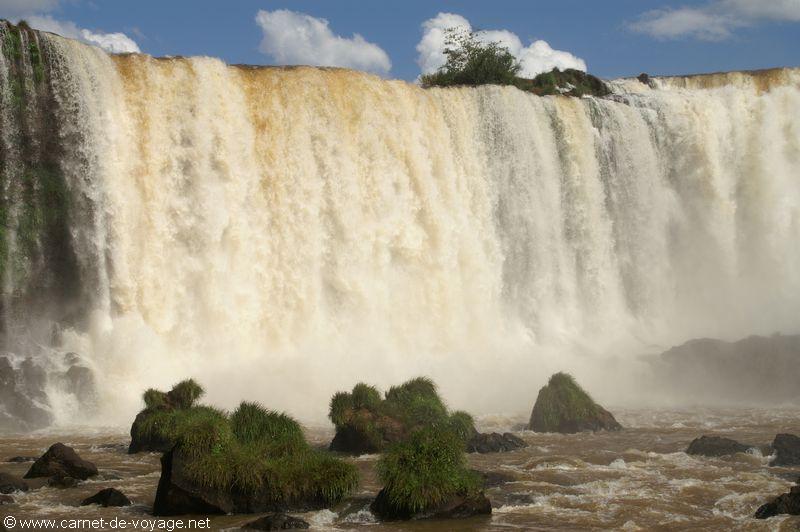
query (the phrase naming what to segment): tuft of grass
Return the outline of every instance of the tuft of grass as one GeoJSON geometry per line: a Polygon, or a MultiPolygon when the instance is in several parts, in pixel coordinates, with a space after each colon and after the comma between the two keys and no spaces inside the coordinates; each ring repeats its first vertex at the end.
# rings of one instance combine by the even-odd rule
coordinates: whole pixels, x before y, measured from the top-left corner
{"type": "Polygon", "coordinates": [[[147,409],[157,409],[166,406],[167,396],[164,392],[151,388],[144,392],[143,397],[144,402],[147,409]]]}
{"type": "Polygon", "coordinates": [[[387,498],[395,513],[412,515],[440,505],[456,495],[468,495],[479,491],[483,485],[477,473],[467,470],[464,454],[464,443],[455,432],[428,427],[414,432],[407,441],[395,444],[382,456],[377,465],[379,478],[383,484],[387,498]]]}
{"type": "Polygon", "coordinates": [[[379,391],[373,386],[362,383],[358,383],[353,387],[351,394],[353,406],[355,408],[363,408],[372,410],[378,408],[381,402],[381,396],[379,391]]]}
{"type": "Polygon", "coordinates": [[[351,415],[354,408],[354,404],[352,394],[347,392],[336,392],[331,399],[329,409],[329,417],[335,426],[339,427],[344,425],[351,419],[351,415]]]}
{"type": "Polygon", "coordinates": [[[300,425],[292,418],[285,414],[269,410],[257,403],[242,402],[235,412],[231,415],[230,423],[233,434],[238,442],[244,445],[257,446],[269,445],[263,452],[278,453],[286,453],[304,449],[307,445],[300,425]]]}
{"type": "Polygon", "coordinates": [[[207,406],[196,406],[191,408],[178,410],[158,409],[148,413],[139,423],[135,423],[133,427],[135,438],[142,440],[149,440],[177,442],[182,435],[193,427],[200,426],[216,426],[227,424],[227,416],[223,411],[207,406]]]}
{"type": "Polygon", "coordinates": [[[192,379],[187,379],[174,385],[172,389],[166,394],[168,402],[175,408],[182,409],[191,408],[198,399],[203,396],[205,392],[201,385],[192,379]]]}
{"type": "Polygon", "coordinates": [[[454,432],[465,442],[468,440],[477,432],[474,423],[474,419],[469,413],[462,411],[456,411],[451,413],[448,420],[448,428],[454,432]]]}

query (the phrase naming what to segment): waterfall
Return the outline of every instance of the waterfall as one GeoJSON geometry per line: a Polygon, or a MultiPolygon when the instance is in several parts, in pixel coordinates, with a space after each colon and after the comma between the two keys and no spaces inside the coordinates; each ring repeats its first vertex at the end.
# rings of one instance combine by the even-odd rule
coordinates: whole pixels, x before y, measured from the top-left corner
{"type": "Polygon", "coordinates": [[[14,339],[44,315],[59,326],[52,348],[79,353],[93,369],[98,387],[98,416],[105,422],[128,422],[142,390],[194,376],[207,384],[211,400],[227,407],[245,397],[310,418],[323,418],[331,393],[363,379],[383,386],[423,372],[436,378],[453,403],[477,409],[526,409],[551,370],[569,369],[590,382],[605,382],[610,359],[618,365],[655,346],[669,346],[695,336],[735,338],[752,333],[797,332],[800,302],[800,71],[791,69],[680,78],[654,78],[651,87],[632,80],[615,80],[611,98],[538,97],[510,87],[430,89],[344,69],[229,66],[214,58],[154,58],[144,55],[109,55],[85,44],[4,24],[2,64],[2,306],[7,349],[22,349],[14,339]],[[26,308],[24,325],[7,323],[26,308]]]}

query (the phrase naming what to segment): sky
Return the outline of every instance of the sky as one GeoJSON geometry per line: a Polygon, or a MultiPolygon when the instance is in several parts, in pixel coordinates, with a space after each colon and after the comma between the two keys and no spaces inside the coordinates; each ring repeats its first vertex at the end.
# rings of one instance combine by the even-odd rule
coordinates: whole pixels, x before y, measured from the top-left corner
{"type": "Polygon", "coordinates": [[[558,0],[461,0],[235,0],[0,0],[0,17],[15,21],[25,18],[34,27],[54,32],[102,47],[111,52],[141,52],[153,55],[215,56],[229,63],[262,64],[309,64],[350,67],[373,72],[384,77],[414,80],[422,73],[434,71],[443,63],[444,30],[452,27],[476,31],[480,40],[501,42],[521,61],[523,75],[532,76],[555,67],[583,69],[604,78],[635,76],[642,72],[657,76],[800,65],[800,0],[558,0]]]}

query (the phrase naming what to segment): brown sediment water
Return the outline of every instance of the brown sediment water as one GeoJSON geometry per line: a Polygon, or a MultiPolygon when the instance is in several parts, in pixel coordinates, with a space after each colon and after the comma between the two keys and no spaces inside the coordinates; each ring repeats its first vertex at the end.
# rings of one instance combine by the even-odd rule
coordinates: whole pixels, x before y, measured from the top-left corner
{"type": "MultiPolygon", "coordinates": [[[[756,410],[697,410],[691,411],[618,410],[617,417],[626,428],[622,432],[566,435],[516,431],[528,444],[527,448],[507,453],[469,455],[470,466],[504,482],[485,491],[493,503],[493,515],[487,518],[378,524],[368,510],[368,501],[381,488],[374,471],[378,455],[349,458],[360,469],[362,481],[352,499],[330,510],[298,514],[318,530],[527,530],[582,530],[593,529],[652,530],[798,530],[800,517],[783,516],[760,522],[752,517],[757,507],[786,490],[800,475],[800,468],[768,467],[769,457],[759,450],[724,458],[693,457],[683,453],[691,440],[703,434],[720,435],[762,448],[780,432],[800,433],[800,411],[796,409],[756,410]]],[[[151,453],[127,455],[128,436],[119,430],[57,432],[0,438],[1,457],[39,455],[56,440],[74,446],[81,456],[96,463],[101,476],[69,490],[41,487],[24,494],[15,494],[16,504],[3,506],[0,513],[21,518],[149,518],[160,472],[159,455],[151,453]],[[106,487],[116,487],[135,501],[132,507],[120,509],[77,506],[81,500],[106,487]]],[[[488,416],[481,419],[482,430],[507,430],[525,422],[521,416],[488,416]]],[[[211,516],[211,529],[234,528],[255,519],[259,515],[211,516]]],[[[309,441],[323,447],[333,435],[330,427],[307,427],[309,441]]],[[[0,471],[22,475],[31,464],[1,463],[0,471]]]]}

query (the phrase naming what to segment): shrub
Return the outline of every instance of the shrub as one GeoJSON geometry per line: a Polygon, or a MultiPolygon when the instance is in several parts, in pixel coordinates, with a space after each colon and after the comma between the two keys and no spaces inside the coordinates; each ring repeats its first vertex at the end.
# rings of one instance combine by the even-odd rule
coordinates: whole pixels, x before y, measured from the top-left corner
{"type": "Polygon", "coordinates": [[[497,42],[482,42],[476,33],[456,28],[448,28],[445,33],[445,49],[446,63],[434,73],[421,76],[422,87],[464,85],[472,86],[490,84],[506,85],[513,84],[518,73],[521,69],[521,65],[506,47],[497,42]]]}
{"type": "Polygon", "coordinates": [[[386,496],[395,513],[413,515],[441,504],[456,495],[467,495],[480,491],[482,483],[478,474],[469,470],[465,467],[464,444],[455,432],[428,427],[414,432],[407,441],[395,444],[382,456],[378,463],[378,475],[384,486],[386,496]]]}
{"type": "Polygon", "coordinates": [[[188,379],[178,383],[166,394],[168,402],[175,408],[191,408],[197,399],[204,395],[204,389],[197,382],[192,379],[188,379]]]}

